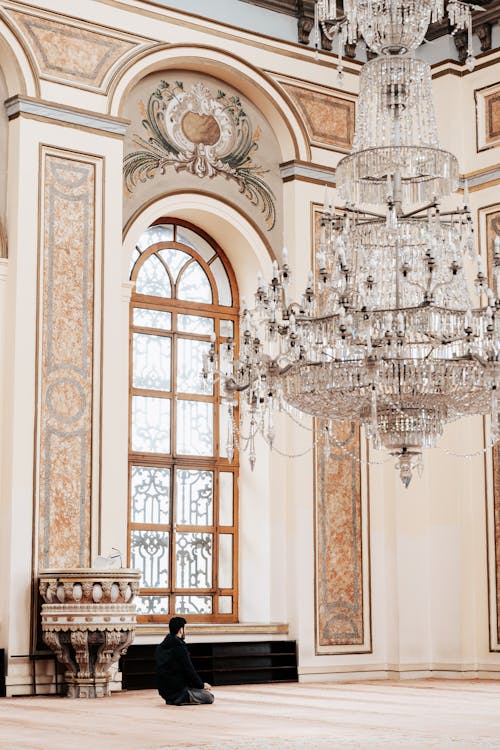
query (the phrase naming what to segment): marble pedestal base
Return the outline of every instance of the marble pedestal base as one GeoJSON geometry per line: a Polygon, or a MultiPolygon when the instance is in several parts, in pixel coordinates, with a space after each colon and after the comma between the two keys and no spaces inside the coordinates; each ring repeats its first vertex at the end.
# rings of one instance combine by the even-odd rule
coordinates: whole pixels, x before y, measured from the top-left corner
{"type": "Polygon", "coordinates": [[[79,698],[89,698],[104,697],[110,694],[111,668],[126,651],[134,636],[136,621],[136,608],[133,600],[138,589],[140,578],[140,571],[122,569],[116,570],[85,570],[52,571],[40,574],[40,592],[44,602],[41,613],[43,639],[66,669],[64,677],[65,692],[68,697],[79,698]]]}

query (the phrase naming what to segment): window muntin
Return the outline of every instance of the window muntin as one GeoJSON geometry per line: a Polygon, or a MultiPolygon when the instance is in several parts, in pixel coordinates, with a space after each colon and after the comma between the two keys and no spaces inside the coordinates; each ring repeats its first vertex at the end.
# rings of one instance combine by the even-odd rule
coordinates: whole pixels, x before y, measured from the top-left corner
{"type": "Polygon", "coordinates": [[[174,614],[183,614],[188,620],[233,622],[237,620],[237,458],[230,462],[227,457],[227,412],[220,404],[218,383],[208,390],[201,377],[203,355],[210,346],[212,334],[216,333],[221,343],[236,331],[237,308],[232,305],[237,296],[234,279],[225,259],[213,242],[193,228],[174,222],[156,224],[144,233],[137,244],[130,275],[136,286],[131,300],[130,453],[129,563],[144,572],[138,605],[139,622],[166,621],[174,614]]]}

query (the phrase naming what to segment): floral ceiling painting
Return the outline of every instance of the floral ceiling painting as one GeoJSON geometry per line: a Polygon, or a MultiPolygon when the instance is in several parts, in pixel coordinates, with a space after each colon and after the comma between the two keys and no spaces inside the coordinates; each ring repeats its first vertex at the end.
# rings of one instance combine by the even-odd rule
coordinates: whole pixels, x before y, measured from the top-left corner
{"type": "Polygon", "coordinates": [[[127,140],[124,161],[124,177],[128,208],[139,199],[150,197],[151,188],[163,192],[164,185],[171,189],[193,188],[200,189],[200,179],[204,190],[237,203],[241,209],[251,213],[268,233],[277,228],[278,200],[280,189],[278,154],[279,148],[274,135],[256,108],[249,102],[244,102],[239,93],[221,82],[207,76],[202,79],[188,72],[178,73],[171,76],[144,80],[141,90],[131,96],[129,103],[133,109],[127,140]]]}

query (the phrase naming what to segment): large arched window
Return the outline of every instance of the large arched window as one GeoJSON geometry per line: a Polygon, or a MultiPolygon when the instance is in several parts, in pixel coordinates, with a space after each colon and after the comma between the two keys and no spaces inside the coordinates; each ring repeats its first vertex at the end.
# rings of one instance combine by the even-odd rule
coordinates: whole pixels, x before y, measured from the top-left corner
{"type": "Polygon", "coordinates": [[[130,277],[135,283],[130,312],[129,565],[142,570],[142,586],[139,599],[139,622],[165,621],[175,614],[183,615],[188,621],[237,621],[237,460],[228,460],[226,441],[228,428],[225,408],[219,404],[218,383],[208,389],[201,376],[204,356],[215,333],[218,343],[237,336],[237,291],[233,273],[224,255],[211,239],[198,229],[175,220],[161,219],[141,236],[134,253],[130,277]]]}

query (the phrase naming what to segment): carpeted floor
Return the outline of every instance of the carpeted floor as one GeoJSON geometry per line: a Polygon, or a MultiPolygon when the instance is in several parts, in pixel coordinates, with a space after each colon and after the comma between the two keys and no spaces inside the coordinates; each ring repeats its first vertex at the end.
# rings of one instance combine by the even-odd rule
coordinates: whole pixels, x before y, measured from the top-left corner
{"type": "Polygon", "coordinates": [[[432,750],[474,750],[478,748],[500,749],[500,682],[482,681],[414,680],[401,682],[328,683],[245,686],[215,688],[216,700],[212,706],[169,707],[152,691],[135,691],[113,695],[109,698],[87,701],[53,697],[37,697],[0,699],[0,749],[5,750],[196,750],[432,750]]]}

